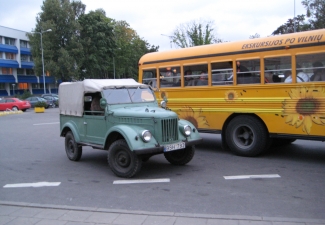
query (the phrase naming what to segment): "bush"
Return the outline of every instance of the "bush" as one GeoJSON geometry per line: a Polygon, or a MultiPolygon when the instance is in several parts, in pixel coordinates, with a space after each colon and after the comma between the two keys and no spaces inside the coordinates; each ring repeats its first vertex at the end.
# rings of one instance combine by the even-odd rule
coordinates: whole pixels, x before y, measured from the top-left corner
{"type": "Polygon", "coordinates": [[[32,95],[29,91],[25,90],[24,91],[23,93],[20,97],[20,99],[25,99],[32,96],[32,95]]]}
{"type": "Polygon", "coordinates": [[[36,105],[33,107],[42,107],[46,108],[47,104],[48,103],[40,101],[34,104],[36,105]]]}

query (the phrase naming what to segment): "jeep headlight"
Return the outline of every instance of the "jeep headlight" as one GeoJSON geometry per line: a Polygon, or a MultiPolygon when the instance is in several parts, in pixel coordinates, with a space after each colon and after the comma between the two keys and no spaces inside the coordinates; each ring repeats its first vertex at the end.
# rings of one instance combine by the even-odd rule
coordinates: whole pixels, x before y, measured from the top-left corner
{"type": "Polygon", "coordinates": [[[190,136],[191,134],[191,127],[189,125],[185,125],[183,128],[183,133],[184,131],[185,136],[190,136]]]}
{"type": "Polygon", "coordinates": [[[149,142],[151,140],[152,136],[153,135],[149,132],[151,131],[145,130],[144,130],[141,135],[142,138],[144,142],[149,142]]]}

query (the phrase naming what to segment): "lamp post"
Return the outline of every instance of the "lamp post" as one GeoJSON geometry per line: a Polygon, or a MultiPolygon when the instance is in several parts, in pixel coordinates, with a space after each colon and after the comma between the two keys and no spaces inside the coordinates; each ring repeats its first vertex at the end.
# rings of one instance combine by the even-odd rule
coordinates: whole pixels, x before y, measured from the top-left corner
{"type": "MultiPolygon", "coordinates": [[[[160,35],[165,36],[171,39],[173,38],[173,36],[165,35],[166,34],[162,34],[160,35]]],[[[172,39],[170,42],[170,48],[172,48],[172,39]]]]}
{"type": "Polygon", "coordinates": [[[44,93],[45,95],[46,93],[45,82],[45,78],[44,65],[43,50],[42,41],[42,37],[43,33],[50,32],[53,30],[51,29],[49,29],[44,31],[38,32],[33,32],[31,33],[36,33],[40,34],[41,38],[41,45],[42,61],[42,65],[43,77],[44,93]]]}
{"type": "Polygon", "coordinates": [[[15,95],[15,89],[14,91],[15,84],[12,84],[13,88],[13,95],[15,95]]]}

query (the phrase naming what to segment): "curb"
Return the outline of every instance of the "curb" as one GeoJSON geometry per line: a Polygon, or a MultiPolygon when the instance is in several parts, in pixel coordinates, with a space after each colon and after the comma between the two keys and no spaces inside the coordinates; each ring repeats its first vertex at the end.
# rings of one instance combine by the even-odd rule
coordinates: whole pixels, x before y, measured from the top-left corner
{"type": "Polygon", "coordinates": [[[20,114],[24,112],[20,110],[16,111],[2,111],[0,112],[0,116],[4,116],[14,114],[20,114]]]}
{"type": "Polygon", "coordinates": [[[296,218],[270,217],[251,216],[233,215],[206,214],[181,213],[169,212],[159,212],[139,211],[129,210],[113,209],[90,207],[83,207],[63,205],[42,204],[34,203],[18,202],[4,201],[0,201],[0,205],[5,206],[15,206],[35,208],[54,209],[81,211],[96,212],[109,213],[128,214],[139,215],[162,216],[185,218],[217,219],[230,220],[256,221],[282,222],[310,223],[321,224],[325,224],[325,219],[318,219],[296,218]]]}

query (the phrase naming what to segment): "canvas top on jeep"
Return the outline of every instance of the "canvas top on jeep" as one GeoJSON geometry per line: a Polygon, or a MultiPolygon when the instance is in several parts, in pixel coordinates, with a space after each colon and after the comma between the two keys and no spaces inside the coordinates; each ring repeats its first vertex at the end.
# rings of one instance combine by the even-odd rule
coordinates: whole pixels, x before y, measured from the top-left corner
{"type": "Polygon", "coordinates": [[[73,82],[64,82],[60,84],[59,91],[59,96],[60,102],[59,106],[60,114],[63,115],[82,116],[84,107],[84,93],[91,93],[100,92],[105,89],[111,88],[132,87],[150,87],[148,86],[137,82],[133,79],[87,79],[83,81],[73,82]]]}

